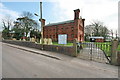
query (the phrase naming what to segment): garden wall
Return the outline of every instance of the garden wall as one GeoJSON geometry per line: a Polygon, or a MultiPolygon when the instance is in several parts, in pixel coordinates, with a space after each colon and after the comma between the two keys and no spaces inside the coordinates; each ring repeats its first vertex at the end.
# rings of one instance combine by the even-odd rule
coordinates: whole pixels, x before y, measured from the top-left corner
{"type": "MultiPolygon", "coordinates": [[[[73,46],[66,46],[52,45],[43,45],[43,50],[48,51],[50,51],[64,54],[71,56],[72,56],[72,55],[74,52],[73,46]]],[[[10,43],[8,44],[13,44],[21,46],[33,48],[37,49],[42,50],[42,45],[41,44],[37,44],[33,42],[27,41],[19,41],[15,40],[17,41],[9,40],[4,40],[1,42],[10,43]]]]}
{"type": "Polygon", "coordinates": [[[120,65],[120,51],[117,51],[117,56],[118,54],[117,60],[119,67],[120,65]]]}

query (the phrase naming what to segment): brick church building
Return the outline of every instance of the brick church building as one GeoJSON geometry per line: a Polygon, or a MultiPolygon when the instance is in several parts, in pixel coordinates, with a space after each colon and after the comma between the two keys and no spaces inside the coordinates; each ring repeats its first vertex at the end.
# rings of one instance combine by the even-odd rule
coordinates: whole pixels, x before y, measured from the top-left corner
{"type": "Polygon", "coordinates": [[[45,25],[45,19],[41,20],[43,21],[43,27],[44,25],[43,30],[43,34],[44,38],[50,38],[54,41],[58,41],[58,35],[61,34],[67,34],[67,41],[71,42],[75,39],[73,38],[77,38],[78,41],[84,41],[84,23],[85,19],[79,18],[79,15],[80,11],[81,10],[78,9],[74,10],[74,20],[70,20],[56,23],[53,23],[45,25]]]}

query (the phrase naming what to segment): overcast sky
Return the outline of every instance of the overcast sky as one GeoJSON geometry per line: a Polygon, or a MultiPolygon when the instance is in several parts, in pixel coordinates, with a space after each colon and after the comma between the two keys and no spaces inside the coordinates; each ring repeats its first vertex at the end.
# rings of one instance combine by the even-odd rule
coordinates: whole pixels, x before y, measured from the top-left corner
{"type": "MultiPolygon", "coordinates": [[[[85,25],[87,25],[94,21],[99,21],[104,22],[105,25],[110,29],[114,30],[114,33],[118,28],[118,1],[120,0],[51,0],[47,0],[43,2],[43,18],[47,19],[46,20],[46,24],[51,23],[63,21],[68,20],[73,20],[74,18],[74,14],[73,10],[78,9],[79,7],[80,11],[80,16],[82,16],[82,18],[85,18],[85,25]]],[[[39,5],[38,1],[40,0],[34,0],[34,3],[33,0],[23,0],[25,1],[20,0],[16,0],[19,2],[14,1],[17,2],[13,4],[14,0],[11,3],[10,0],[5,0],[0,3],[0,21],[5,16],[9,14],[11,17],[12,15],[13,20],[19,16],[23,11],[28,11],[32,13],[34,13],[34,12],[39,14],[39,5]],[[22,1],[22,3],[20,2],[21,1],[22,1]]],[[[37,19],[36,16],[34,19],[38,20],[37,19]]]]}

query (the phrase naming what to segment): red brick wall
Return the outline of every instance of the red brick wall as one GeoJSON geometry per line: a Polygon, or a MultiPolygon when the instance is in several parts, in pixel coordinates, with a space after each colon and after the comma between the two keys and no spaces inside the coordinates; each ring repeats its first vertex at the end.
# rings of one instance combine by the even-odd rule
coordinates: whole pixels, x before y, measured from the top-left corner
{"type": "Polygon", "coordinates": [[[74,22],[63,24],[61,24],[53,26],[45,26],[44,29],[44,33],[43,31],[44,37],[45,38],[52,38],[53,41],[57,41],[58,39],[58,35],[61,34],[67,34],[68,38],[66,39],[69,41],[73,41],[75,37],[76,38],[77,38],[79,42],[80,40],[83,41],[84,39],[84,29],[82,19],[77,19],[75,20],[74,21],[74,22]]]}
{"type": "Polygon", "coordinates": [[[78,21],[78,41],[84,41],[84,30],[83,21],[84,20],[80,19],[78,21]]]}
{"type": "Polygon", "coordinates": [[[43,34],[44,38],[50,38],[54,41],[58,40],[57,39],[56,28],[57,27],[51,26],[47,27],[44,27],[43,30],[43,34]]]}

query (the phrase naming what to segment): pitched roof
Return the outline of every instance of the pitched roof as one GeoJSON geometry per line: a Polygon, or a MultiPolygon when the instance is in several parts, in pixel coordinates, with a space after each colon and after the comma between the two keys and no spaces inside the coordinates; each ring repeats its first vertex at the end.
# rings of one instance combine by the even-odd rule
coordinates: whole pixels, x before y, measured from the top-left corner
{"type": "Polygon", "coordinates": [[[55,23],[53,23],[45,25],[46,26],[50,26],[62,24],[74,22],[74,20],[70,20],[61,22],[55,23]]]}

